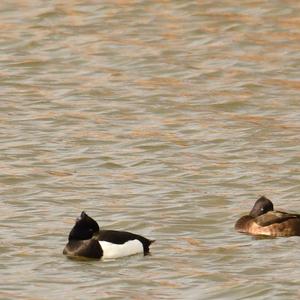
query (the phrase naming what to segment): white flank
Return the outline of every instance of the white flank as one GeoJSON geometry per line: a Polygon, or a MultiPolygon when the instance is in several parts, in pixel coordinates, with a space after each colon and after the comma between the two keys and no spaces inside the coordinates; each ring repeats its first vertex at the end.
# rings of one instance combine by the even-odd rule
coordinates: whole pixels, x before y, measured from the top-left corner
{"type": "Polygon", "coordinates": [[[127,256],[144,252],[142,243],[138,240],[131,240],[123,244],[116,244],[104,241],[99,241],[100,244],[103,250],[103,259],[112,259],[120,257],[127,256]]]}

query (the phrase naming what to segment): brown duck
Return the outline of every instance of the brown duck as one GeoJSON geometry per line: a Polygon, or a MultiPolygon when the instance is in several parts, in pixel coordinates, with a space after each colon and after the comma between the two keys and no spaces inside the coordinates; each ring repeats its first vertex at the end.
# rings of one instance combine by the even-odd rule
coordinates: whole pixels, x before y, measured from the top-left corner
{"type": "Polygon", "coordinates": [[[278,237],[289,236],[300,236],[300,214],[296,214],[279,211],[275,211],[273,207],[273,203],[269,199],[262,195],[255,203],[252,209],[248,215],[243,216],[237,221],[235,225],[235,229],[239,232],[246,233],[254,235],[265,235],[278,237]]]}

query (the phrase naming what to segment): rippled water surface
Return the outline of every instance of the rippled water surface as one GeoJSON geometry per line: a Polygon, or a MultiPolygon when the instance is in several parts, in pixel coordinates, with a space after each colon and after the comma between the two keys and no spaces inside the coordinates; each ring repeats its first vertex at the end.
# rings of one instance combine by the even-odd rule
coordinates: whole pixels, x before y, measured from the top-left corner
{"type": "Polygon", "coordinates": [[[264,194],[282,209],[300,211],[300,148],[299,144],[300,126],[300,2],[295,0],[283,1],[248,0],[244,1],[136,1],[132,0],[86,1],[71,1],[3,0],[0,5],[0,119],[1,149],[0,153],[1,231],[0,235],[1,299],[300,299],[299,237],[270,239],[257,239],[236,233],[233,228],[235,220],[250,209],[257,197],[264,194]],[[129,230],[156,240],[150,256],[135,256],[105,262],[69,260],[61,254],[75,218],[83,210],[94,217],[103,228],[129,230]]]}

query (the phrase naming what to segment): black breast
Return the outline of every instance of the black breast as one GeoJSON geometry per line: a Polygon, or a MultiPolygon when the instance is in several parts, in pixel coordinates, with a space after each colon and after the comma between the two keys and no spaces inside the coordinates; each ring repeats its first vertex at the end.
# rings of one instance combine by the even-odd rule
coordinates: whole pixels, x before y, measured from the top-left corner
{"type": "Polygon", "coordinates": [[[63,250],[63,254],[70,256],[75,256],[91,258],[95,258],[100,259],[103,255],[103,251],[98,241],[94,239],[90,239],[88,240],[70,240],[63,250]]]}

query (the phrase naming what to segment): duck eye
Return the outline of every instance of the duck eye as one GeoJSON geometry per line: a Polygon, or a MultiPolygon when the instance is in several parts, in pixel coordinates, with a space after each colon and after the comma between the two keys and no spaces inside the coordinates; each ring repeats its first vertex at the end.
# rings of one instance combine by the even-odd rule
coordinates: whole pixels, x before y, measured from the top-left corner
{"type": "Polygon", "coordinates": [[[264,211],[264,208],[261,208],[261,211],[264,211]]]}

